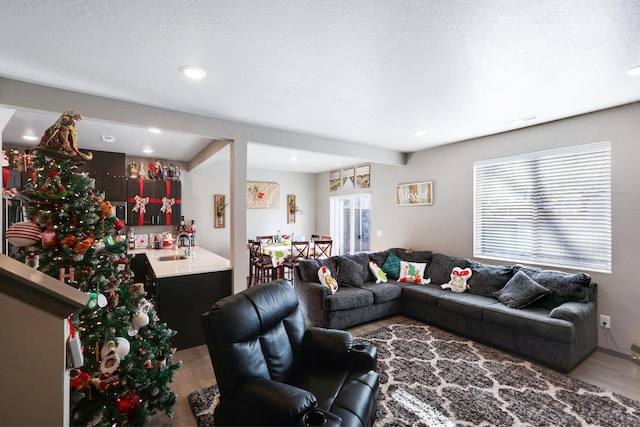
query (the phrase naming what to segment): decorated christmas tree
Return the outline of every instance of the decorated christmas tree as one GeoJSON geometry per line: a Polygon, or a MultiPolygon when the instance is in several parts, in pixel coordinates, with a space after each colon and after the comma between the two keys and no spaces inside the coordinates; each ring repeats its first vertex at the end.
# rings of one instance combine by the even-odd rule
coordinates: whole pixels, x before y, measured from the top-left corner
{"type": "Polygon", "coordinates": [[[15,233],[21,237],[14,241],[24,247],[17,257],[37,269],[88,294],[88,306],[71,315],[70,360],[74,367],[71,371],[71,422],[76,425],[144,425],[155,412],[164,411],[171,417],[176,396],[168,386],[181,362],[173,363],[174,350],[169,341],[176,334],[159,320],[151,296],[146,294],[143,284],[135,282],[130,266],[131,254],[127,254],[127,243],[124,236],[118,234],[125,224],[114,215],[114,208],[99,194],[95,194],[93,180],[86,174],[74,172],[78,166],[91,159],[91,155],[78,151],[75,121],[82,118],[69,110],[48,130],[33,151],[34,180],[28,195],[27,214],[32,221],[18,225],[24,230],[25,225],[35,229],[35,233],[15,233]]]}

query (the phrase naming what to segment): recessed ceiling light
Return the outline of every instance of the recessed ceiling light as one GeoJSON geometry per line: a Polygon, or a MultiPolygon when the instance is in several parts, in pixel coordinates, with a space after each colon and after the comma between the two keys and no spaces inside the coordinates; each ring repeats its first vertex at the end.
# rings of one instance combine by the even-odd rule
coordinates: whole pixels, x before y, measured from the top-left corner
{"type": "Polygon", "coordinates": [[[415,130],[414,133],[415,136],[423,136],[427,134],[427,131],[425,130],[419,129],[421,130],[415,130]]]}
{"type": "Polygon", "coordinates": [[[147,148],[143,148],[142,151],[143,152],[147,154],[149,154],[153,153],[153,149],[146,147],[147,148]]]}
{"type": "Polygon", "coordinates": [[[206,75],[207,74],[205,70],[199,67],[195,66],[193,66],[185,65],[180,68],[183,73],[188,77],[195,80],[203,79],[206,75]]]}
{"type": "Polygon", "coordinates": [[[28,141],[35,141],[39,139],[39,137],[30,135],[23,135],[22,138],[28,141]]]}
{"type": "Polygon", "coordinates": [[[288,159],[293,162],[294,162],[298,160],[298,158],[294,155],[293,155],[288,159]]]}
{"type": "Polygon", "coordinates": [[[152,127],[148,129],[150,133],[158,134],[162,132],[162,130],[158,128],[157,128],[152,127]]]}
{"type": "Polygon", "coordinates": [[[638,65],[631,68],[627,71],[627,74],[634,76],[640,76],[640,65],[638,65]]]}

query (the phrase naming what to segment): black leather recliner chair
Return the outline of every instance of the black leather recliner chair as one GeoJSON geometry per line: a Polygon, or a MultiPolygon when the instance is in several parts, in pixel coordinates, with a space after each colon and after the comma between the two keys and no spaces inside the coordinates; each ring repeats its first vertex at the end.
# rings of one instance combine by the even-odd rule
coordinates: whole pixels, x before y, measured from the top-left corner
{"type": "Polygon", "coordinates": [[[371,426],[375,420],[379,378],[376,372],[377,348],[368,345],[354,344],[352,336],[348,331],[314,328],[308,329],[291,282],[279,280],[251,288],[218,301],[201,318],[220,393],[220,402],[215,409],[214,418],[216,425],[286,425],[371,426]]]}

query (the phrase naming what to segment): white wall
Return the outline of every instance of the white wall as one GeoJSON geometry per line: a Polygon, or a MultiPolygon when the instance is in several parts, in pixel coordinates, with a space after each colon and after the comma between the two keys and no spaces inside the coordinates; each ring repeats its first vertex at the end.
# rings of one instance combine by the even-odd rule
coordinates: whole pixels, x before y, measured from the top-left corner
{"type": "MultiPolygon", "coordinates": [[[[631,343],[640,344],[639,315],[640,290],[634,275],[640,239],[640,193],[638,189],[640,146],[640,102],[629,105],[524,129],[430,149],[412,154],[406,167],[372,164],[371,177],[372,211],[372,250],[381,250],[391,247],[408,247],[431,250],[455,256],[473,257],[473,161],[560,147],[608,140],[612,141],[613,166],[612,181],[613,253],[612,274],[590,273],[594,281],[598,283],[598,312],[611,316],[611,332],[620,349],[603,330],[599,330],[598,346],[622,353],[628,353],[631,343]],[[394,199],[395,184],[429,180],[434,182],[434,206],[395,207],[394,199]],[[382,237],[376,237],[376,230],[382,230],[382,237]]],[[[328,173],[318,174],[316,185],[317,194],[318,228],[329,228],[328,207],[328,173]]]]}

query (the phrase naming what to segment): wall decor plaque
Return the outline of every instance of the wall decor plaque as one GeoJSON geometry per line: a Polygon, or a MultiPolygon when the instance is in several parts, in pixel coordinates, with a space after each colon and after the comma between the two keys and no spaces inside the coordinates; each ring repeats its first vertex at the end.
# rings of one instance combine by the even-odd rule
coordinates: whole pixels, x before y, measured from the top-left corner
{"type": "Polygon", "coordinates": [[[277,209],[279,205],[279,184],[275,182],[247,181],[247,209],[277,209]]]}
{"type": "Polygon", "coordinates": [[[433,205],[433,184],[431,180],[426,182],[402,184],[396,185],[395,194],[396,206],[406,206],[429,205],[433,205]]]}

